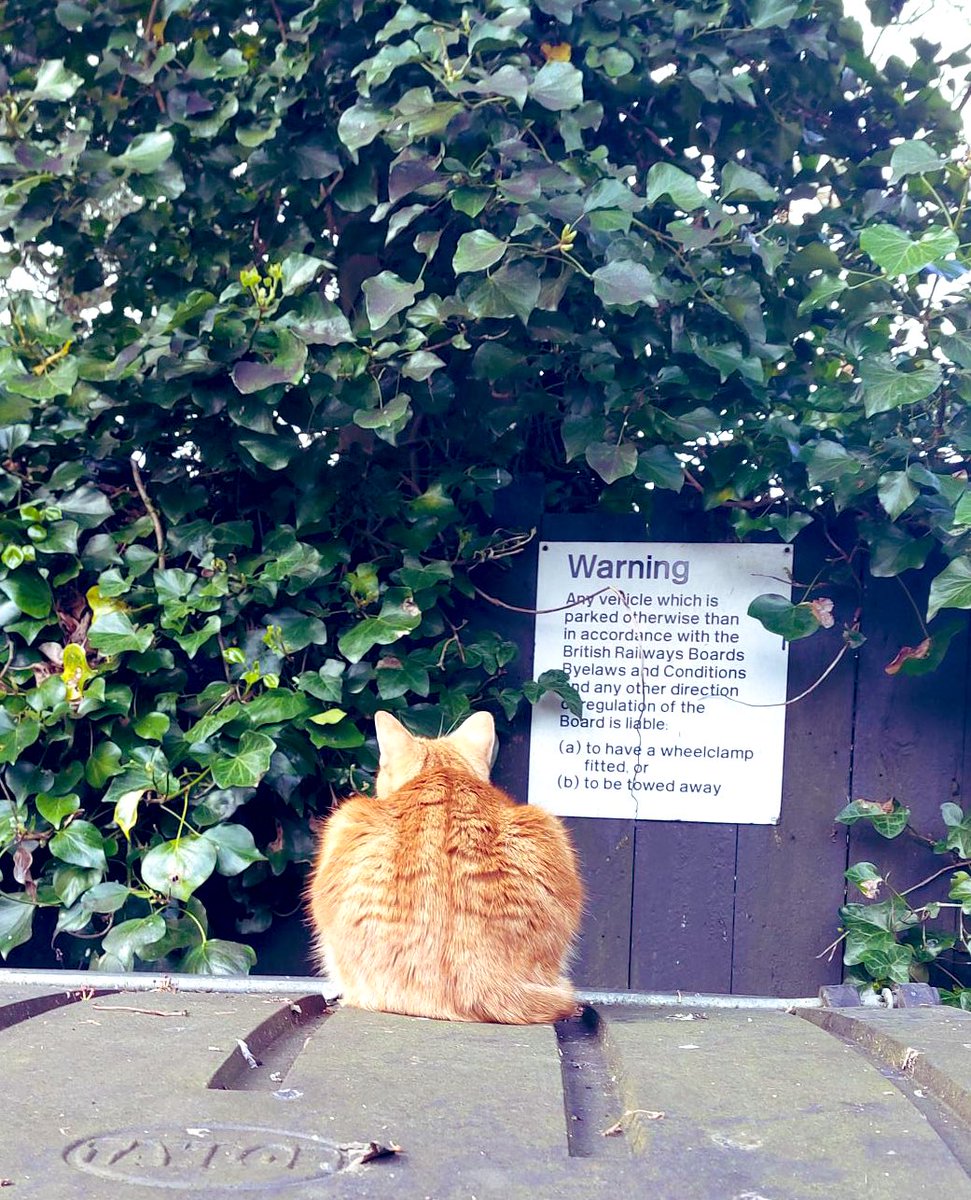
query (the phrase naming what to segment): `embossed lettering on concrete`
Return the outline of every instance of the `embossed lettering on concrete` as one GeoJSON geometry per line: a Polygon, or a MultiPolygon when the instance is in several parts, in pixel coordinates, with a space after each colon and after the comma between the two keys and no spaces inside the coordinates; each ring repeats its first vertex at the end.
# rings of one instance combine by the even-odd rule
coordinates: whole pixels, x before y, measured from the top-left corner
{"type": "Polygon", "coordinates": [[[255,1191],[275,1186],[328,1178],[342,1167],[342,1154],[335,1144],[315,1136],[276,1129],[242,1126],[215,1125],[200,1127],[182,1127],[109,1131],[81,1139],[66,1147],[61,1156],[69,1166],[100,1177],[159,1188],[202,1191],[216,1187],[231,1187],[235,1191],[255,1191]]]}

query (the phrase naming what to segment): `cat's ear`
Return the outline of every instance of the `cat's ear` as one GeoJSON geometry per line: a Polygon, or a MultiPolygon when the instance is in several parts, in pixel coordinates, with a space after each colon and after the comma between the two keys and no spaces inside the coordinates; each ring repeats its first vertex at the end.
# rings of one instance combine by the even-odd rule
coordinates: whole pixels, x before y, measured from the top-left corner
{"type": "Polygon", "coordinates": [[[384,711],[378,711],[373,715],[380,757],[379,764],[382,768],[403,758],[413,744],[415,739],[393,715],[384,711]]]}
{"type": "Polygon", "coordinates": [[[496,749],[496,737],[494,721],[492,715],[486,712],[478,712],[466,719],[448,738],[482,778],[488,780],[496,749]]]}

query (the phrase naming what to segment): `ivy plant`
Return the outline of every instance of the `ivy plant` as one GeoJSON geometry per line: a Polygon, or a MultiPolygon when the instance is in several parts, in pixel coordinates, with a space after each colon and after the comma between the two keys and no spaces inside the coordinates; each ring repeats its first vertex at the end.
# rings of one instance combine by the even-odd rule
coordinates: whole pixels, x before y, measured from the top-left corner
{"type": "Polygon", "coordinates": [[[951,801],[941,805],[942,836],[936,839],[911,828],[909,810],[894,799],[883,803],[857,799],[846,806],[836,819],[848,825],[864,820],[881,836],[890,840],[905,834],[916,837],[945,859],[944,865],[927,878],[900,892],[893,887],[893,880],[870,861],[855,862],[845,876],[867,902],[849,902],[839,910],[843,929],[832,949],[843,943],[843,961],[849,968],[848,979],[862,988],[880,989],[897,983],[934,981],[940,986],[943,1002],[971,1010],[971,927],[965,921],[971,914],[971,815],[951,801]]]}
{"type": "MultiPolygon", "coordinates": [[[[214,0],[5,0],[0,40],[0,953],[117,968],[161,964],[202,972],[249,969],[249,938],[297,906],[314,816],[372,775],[374,710],[408,708],[417,732],[439,733],[483,705],[505,720],[550,689],[578,703],[562,673],[525,681],[514,647],[472,614],[484,564],[500,564],[528,541],[529,530],[500,528],[496,495],[524,476],[542,476],[549,510],[641,511],[646,523],[677,494],[726,537],[783,537],[841,523],[842,568],[898,577],[928,561],[939,564],[908,664],[939,661],[952,608],[971,608],[970,503],[965,469],[971,314],[950,280],[965,270],[969,171],[957,102],[940,87],[967,59],[918,41],[916,63],[875,66],[838,0],[470,0],[277,0],[261,5],[214,0]]],[[[759,615],[801,635],[837,619],[857,638],[855,617],[829,611],[823,582],[791,607],[764,600],[759,615]]]]}

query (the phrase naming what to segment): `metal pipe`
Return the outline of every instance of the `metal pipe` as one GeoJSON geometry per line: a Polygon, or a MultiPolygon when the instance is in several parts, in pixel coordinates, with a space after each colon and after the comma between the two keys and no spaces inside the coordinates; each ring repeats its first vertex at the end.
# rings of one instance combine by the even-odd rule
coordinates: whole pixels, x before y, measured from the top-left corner
{"type": "MultiPolygon", "coordinates": [[[[332,999],[337,993],[327,979],[319,977],[281,976],[215,976],[142,972],[114,973],[92,971],[1,968],[0,973],[0,988],[13,985],[64,991],[85,990],[144,992],[151,991],[192,992],[232,994],[268,994],[284,996],[318,994],[332,999]]],[[[655,992],[580,990],[577,994],[582,1002],[596,1006],[703,1008],[780,1010],[821,1007],[818,997],[792,999],[688,992],[655,992]]]]}

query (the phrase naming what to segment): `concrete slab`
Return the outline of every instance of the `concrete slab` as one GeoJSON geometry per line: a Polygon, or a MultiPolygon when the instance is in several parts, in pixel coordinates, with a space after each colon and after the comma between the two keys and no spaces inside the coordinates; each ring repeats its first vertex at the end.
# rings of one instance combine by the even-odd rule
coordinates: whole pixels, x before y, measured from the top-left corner
{"type": "Polygon", "coordinates": [[[595,1200],[628,1196],[664,1200],[724,1200],[971,1196],[971,1100],[971,1015],[933,1009],[878,1013],[858,1009],[837,1028],[815,1025],[790,1012],[607,1005],[586,1020],[528,1028],[457,1024],[328,1008],[321,995],[287,996],[151,991],[102,993],[6,985],[0,972],[0,1051],[4,1104],[0,1133],[0,1184],[9,1181],[11,1200],[116,1200],[203,1194],[382,1200],[595,1200]],[[914,1050],[941,1085],[917,1090],[899,1068],[901,1045],[914,1050]],[[370,1142],[401,1147],[401,1152],[362,1163],[370,1142]],[[934,1104],[950,1088],[947,1129],[934,1104]]]}

